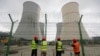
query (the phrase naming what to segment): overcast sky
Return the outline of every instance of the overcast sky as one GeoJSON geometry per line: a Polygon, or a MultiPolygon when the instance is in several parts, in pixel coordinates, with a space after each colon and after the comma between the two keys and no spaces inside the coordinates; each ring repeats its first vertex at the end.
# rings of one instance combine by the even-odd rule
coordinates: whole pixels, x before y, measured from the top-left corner
{"type": "Polygon", "coordinates": [[[40,7],[41,8],[40,19],[39,21],[42,22],[44,22],[44,14],[47,13],[48,17],[48,34],[47,32],[48,36],[48,40],[53,40],[56,34],[56,23],[61,22],[62,22],[62,18],[61,11],[62,6],[67,3],[73,1],[75,1],[79,3],[79,8],[80,14],[83,14],[84,15],[82,21],[84,24],[85,28],[88,33],[90,37],[95,36],[100,36],[100,29],[99,31],[100,25],[100,5],[99,7],[100,3],[100,0],[0,0],[0,31],[9,31],[10,29],[11,24],[10,26],[10,20],[7,14],[10,13],[13,19],[13,20],[17,20],[19,21],[15,24],[14,31],[15,31],[18,25],[18,24],[20,21],[22,14],[23,7],[23,3],[26,1],[32,1],[37,3],[40,7]],[[49,30],[52,28],[54,30],[49,30]]]}

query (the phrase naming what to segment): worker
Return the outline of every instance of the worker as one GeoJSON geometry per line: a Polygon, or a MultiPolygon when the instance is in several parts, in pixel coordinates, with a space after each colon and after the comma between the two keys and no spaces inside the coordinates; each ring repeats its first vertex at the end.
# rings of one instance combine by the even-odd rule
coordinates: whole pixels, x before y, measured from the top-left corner
{"type": "Polygon", "coordinates": [[[44,37],[42,38],[41,47],[41,56],[46,56],[47,52],[47,48],[48,44],[47,45],[46,37],[44,37]]]}
{"type": "Polygon", "coordinates": [[[57,37],[56,48],[56,56],[62,56],[63,46],[62,42],[60,37],[57,37]]]}
{"type": "Polygon", "coordinates": [[[38,36],[34,36],[34,38],[31,43],[32,53],[31,51],[31,56],[37,56],[37,48],[38,40],[38,36]]]}
{"type": "Polygon", "coordinates": [[[75,56],[80,56],[80,45],[77,39],[75,37],[73,40],[72,48],[73,46],[73,51],[75,56]]]}

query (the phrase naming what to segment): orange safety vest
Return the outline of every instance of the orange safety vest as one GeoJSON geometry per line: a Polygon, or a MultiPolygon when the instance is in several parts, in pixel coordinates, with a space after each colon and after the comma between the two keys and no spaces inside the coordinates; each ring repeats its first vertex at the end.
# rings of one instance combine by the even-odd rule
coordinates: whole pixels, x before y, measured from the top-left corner
{"type": "Polygon", "coordinates": [[[80,52],[80,46],[79,42],[75,42],[77,43],[74,43],[74,46],[73,50],[76,54],[76,52],[80,52]]]}

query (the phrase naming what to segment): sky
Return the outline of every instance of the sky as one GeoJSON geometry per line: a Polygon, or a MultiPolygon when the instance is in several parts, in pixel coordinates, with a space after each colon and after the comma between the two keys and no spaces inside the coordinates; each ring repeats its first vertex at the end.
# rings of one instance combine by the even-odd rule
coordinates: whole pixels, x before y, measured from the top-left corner
{"type": "Polygon", "coordinates": [[[14,28],[14,32],[15,32],[19,22],[20,22],[21,16],[22,16],[23,4],[25,1],[32,1],[36,3],[40,6],[41,9],[40,14],[40,20],[38,21],[43,22],[44,22],[44,14],[46,13],[48,18],[47,19],[48,22],[47,27],[48,31],[47,29],[47,35],[48,39],[46,40],[50,40],[50,41],[55,39],[56,33],[56,23],[61,22],[62,22],[62,18],[61,9],[63,6],[65,4],[69,2],[74,1],[79,3],[79,10],[80,14],[83,14],[83,18],[82,21],[86,30],[88,33],[90,37],[96,36],[100,36],[100,29],[99,31],[100,25],[100,5],[99,7],[100,3],[99,4],[100,0],[0,0],[0,31],[4,31],[2,32],[9,31],[10,29],[11,23],[9,18],[7,14],[10,13],[12,17],[12,18],[15,22],[17,20],[19,21],[15,24],[14,28]],[[49,30],[52,29],[54,30],[49,30]]]}

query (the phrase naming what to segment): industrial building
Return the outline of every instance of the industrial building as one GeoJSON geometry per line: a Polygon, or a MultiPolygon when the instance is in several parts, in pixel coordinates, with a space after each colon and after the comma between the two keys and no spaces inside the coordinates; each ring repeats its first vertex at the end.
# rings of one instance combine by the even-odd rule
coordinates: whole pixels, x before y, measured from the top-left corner
{"type": "Polygon", "coordinates": [[[57,28],[56,37],[59,37],[61,35],[62,23],[62,22],[58,23],[56,25],[57,28]]]}
{"type": "MultiPolygon", "coordinates": [[[[80,5],[76,2],[70,2],[68,3],[63,6],[61,12],[62,10],[62,15],[63,21],[62,25],[61,34],[62,40],[72,40],[74,38],[80,39],[80,35],[79,30],[78,23],[80,19],[79,6],[80,5]]],[[[89,39],[89,37],[82,23],[81,22],[81,27],[83,39],[89,39]]]]}
{"type": "Polygon", "coordinates": [[[39,25],[40,23],[40,28],[42,36],[44,36],[44,23],[40,22],[39,25]]]}
{"type": "Polygon", "coordinates": [[[40,10],[39,4],[38,6],[36,3],[30,1],[26,1],[25,3],[24,1],[23,7],[23,11],[21,20],[16,31],[14,35],[16,37],[28,39],[33,39],[33,36],[36,35],[40,38],[39,39],[41,39],[40,36],[41,38],[41,32],[39,20],[40,10]]]}

